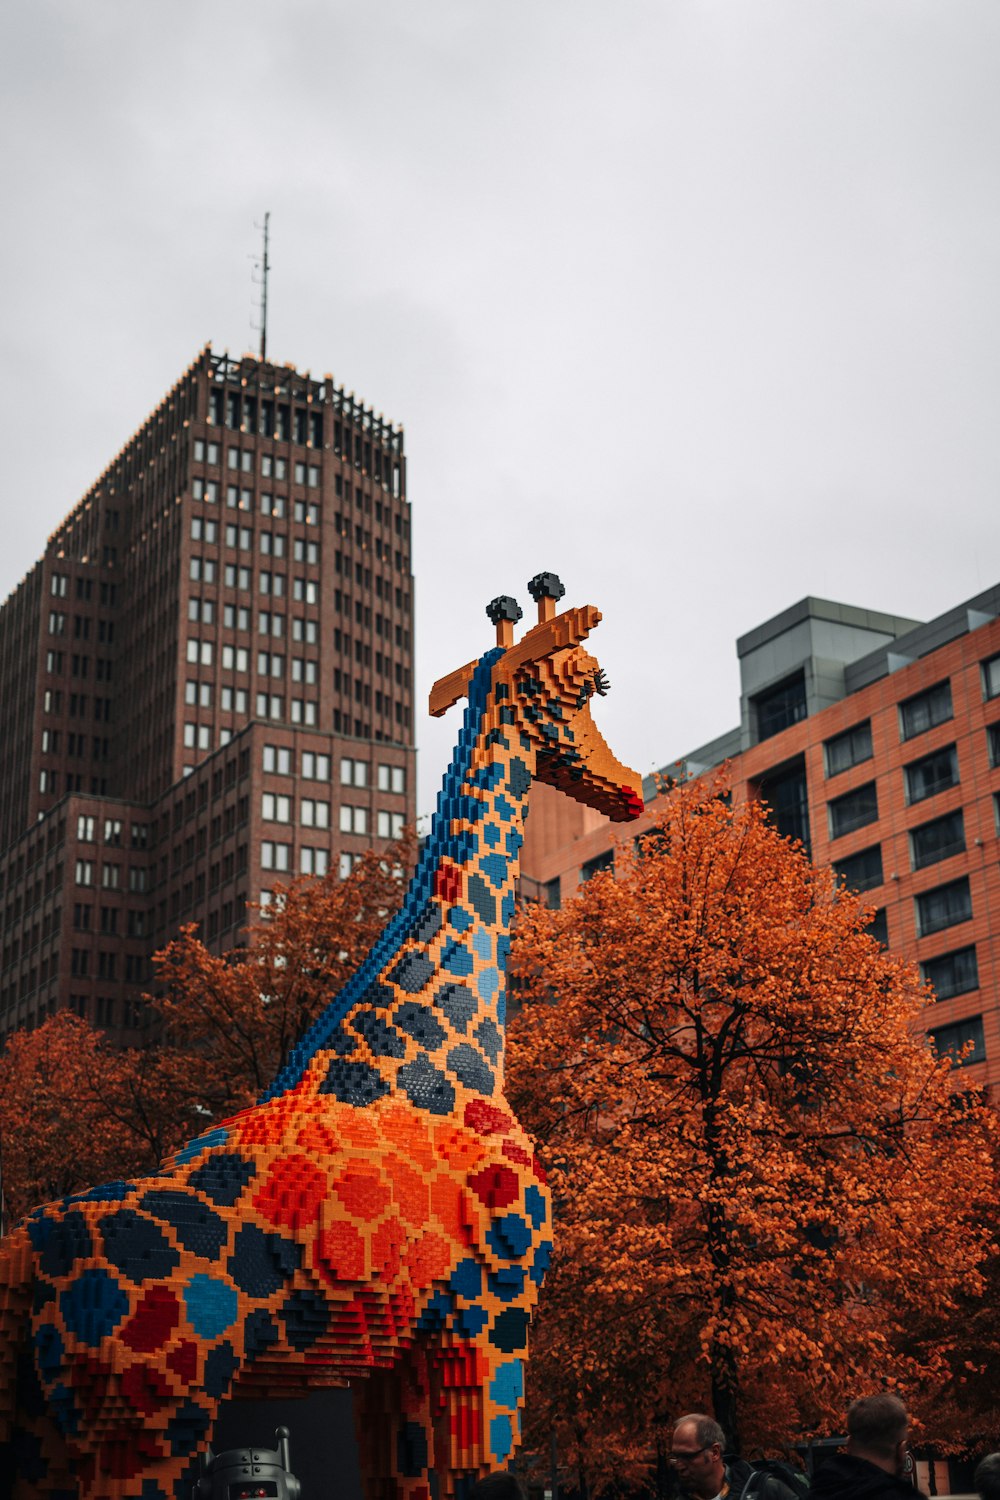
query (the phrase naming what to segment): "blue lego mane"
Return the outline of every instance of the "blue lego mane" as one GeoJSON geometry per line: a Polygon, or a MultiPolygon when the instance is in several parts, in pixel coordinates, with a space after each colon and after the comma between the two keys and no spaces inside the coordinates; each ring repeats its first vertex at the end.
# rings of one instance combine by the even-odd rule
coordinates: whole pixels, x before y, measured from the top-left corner
{"type": "Polygon", "coordinates": [[[290,1054],[287,1062],[258,1102],[265,1102],[298,1085],[314,1055],[329,1046],[346,1016],[425,916],[427,904],[433,892],[435,874],[445,856],[460,864],[466,863],[473,842],[468,832],[451,833],[451,822],[457,817],[467,817],[473,821],[481,814],[481,804],[461,795],[461,787],[470,771],[472,754],[488,702],[493,664],[504,654],[498,646],[481,657],[470,682],[462,730],[438,797],[430,833],[425,842],[402,905],[351,979],[331,1000],[290,1054]]]}

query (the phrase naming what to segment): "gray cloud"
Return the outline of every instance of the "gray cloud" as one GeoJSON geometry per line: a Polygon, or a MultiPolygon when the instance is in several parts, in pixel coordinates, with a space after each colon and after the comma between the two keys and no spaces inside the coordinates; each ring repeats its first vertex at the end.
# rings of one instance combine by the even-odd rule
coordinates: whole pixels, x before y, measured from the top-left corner
{"type": "MultiPolygon", "coordinates": [[[[645,770],[729,727],[736,715],[735,636],[808,592],[925,618],[996,580],[1000,316],[997,301],[1000,11],[986,0],[675,3],[516,0],[512,3],[192,3],[137,7],[115,0],[14,0],[2,19],[6,315],[0,333],[5,493],[4,591],[14,586],[57,524],[207,339],[236,353],[254,346],[250,266],[264,209],[272,210],[271,353],[317,372],[330,371],[407,430],[414,516],[419,688],[490,643],[484,602],[546,566],[563,574],[571,600],[596,602],[607,616],[594,642],[615,684],[601,721],[616,750],[645,770]]],[[[428,807],[456,725],[422,727],[422,807],[428,807]]]]}

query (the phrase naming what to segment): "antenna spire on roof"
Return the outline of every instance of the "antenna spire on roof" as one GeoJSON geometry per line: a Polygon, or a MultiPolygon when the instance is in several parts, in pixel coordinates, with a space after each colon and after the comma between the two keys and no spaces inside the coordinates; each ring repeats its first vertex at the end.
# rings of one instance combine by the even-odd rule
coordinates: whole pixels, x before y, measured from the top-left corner
{"type": "Polygon", "coordinates": [[[265,212],[263,225],[256,225],[263,230],[263,246],[262,257],[257,263],[261,273],[260,321],[259,325],[260,339],[260,361],[266,360],[267,329],[268,276],[270,268],[269,253],[269,224],[270,212],[265,212]]]}

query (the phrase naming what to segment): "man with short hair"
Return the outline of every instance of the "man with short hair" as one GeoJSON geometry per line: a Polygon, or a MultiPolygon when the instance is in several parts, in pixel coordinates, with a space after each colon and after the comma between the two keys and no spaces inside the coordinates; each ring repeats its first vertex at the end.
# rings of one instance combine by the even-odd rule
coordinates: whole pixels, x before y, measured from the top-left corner
{"type": "Polygon", "coordinates": [[[995,1452],[983,1458],[975,1470],[974,1483],[982,1500],[1000,1500],[1000,1452],[995,1452]]]}
{"type": "Polygon", "coordinates": [[[698,1412],[680,1418],[673,1431],[670,1459],[677,1472],[681,1491],[692,1500],[749,1500],[796,1500],[795,1492],[773,1475],[755,1473],[751,1465],[739,1458],[724,1459],[726,1440],[724,1431],[715,1420],[698,1412]]]}
{"type": "Polygon", "coordinates": [[[920,1495],[912,1483],[913,1461],[909,1449],[909,1420],[905,1405],[898,1397],[887,1392],[855,1400],[848,1410],[847,1425],[848,1437],[847,1450],[824,1461],[813,1476],[811,1494],[818,1500],[905,1500],[916,1500],[920,1495]]]}

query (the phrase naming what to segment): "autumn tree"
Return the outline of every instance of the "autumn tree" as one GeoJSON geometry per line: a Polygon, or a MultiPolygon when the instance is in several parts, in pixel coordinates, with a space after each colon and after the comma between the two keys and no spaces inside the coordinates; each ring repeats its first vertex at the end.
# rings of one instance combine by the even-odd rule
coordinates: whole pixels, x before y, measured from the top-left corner
{"type": "Polygon", "coordinates": [[[888,955],[864,929],[869,912],[774,830],[759,804],[731,807],[722,784],[676,788],[637,847],[618,846],[615,871],[596,876],[559,912],[532,906],[521,914],[513,955],[523,1004],[508,1037],[508,1090],[523,1122],[538,1136],[554,1188],[558,1245],[534,1346],[529,1407],[538,1443],[555,1427],[563,1449],[591,1481],[626,1474],[656,1448],[657,1422],[686,1409],[711,1407],[736,1443],[774,1447],[841,1422],[848,1397],[886,1377],[912,1391],[946,1379],[948,1347],[902,1350],[906,1322],[929,1301],[947,1313],[963,1291],[977,1293],[984,1235],[970,1209],[990,1192],[990,1116],[975,1098],[956,1095],[950,1061],[935,1057],[919,1028],[928,997],[913,967],[888,955]]]}
{"type": "Polygon", "coordinates": [[[0,1060],[0,1152],[2,1163],[4,1205],[8,1224],[34,1205],[92,1185],[155,1166],[159,1155],[160,1135],[151,1140],[147,1125],[162,1114],[146,1060],[112,1049],[104,1035],[70,1012],[62,1012],[32,1031],[19,1031],[11,1037],[0,1060]],[[142,1097],[141,1109],[135,1110],[137,1092],[142,1097]]]}
{"type": "Polygon", "coordinates": [[[300,880],[275,890],[273,901],[246,933],[244,944],[221,956],[210,953],[191,924],[155,958],[158,986],[147,999],[147,1027],[143,1046],[116,1050],[100,1031],[68,1012],[54,1016],[34,1031],[14,1033],[0,1059],[0,1156],[8,1223],[32,1206],[113,1178],[152,1171],[163,1156],[214,1121],[252,1103],[273,1078],[302,1034],[360,963],[402,898],[401,874],[411,862],[414,842],[408,836],[384,854],[365,853],[346,879],[300,880]]]}

